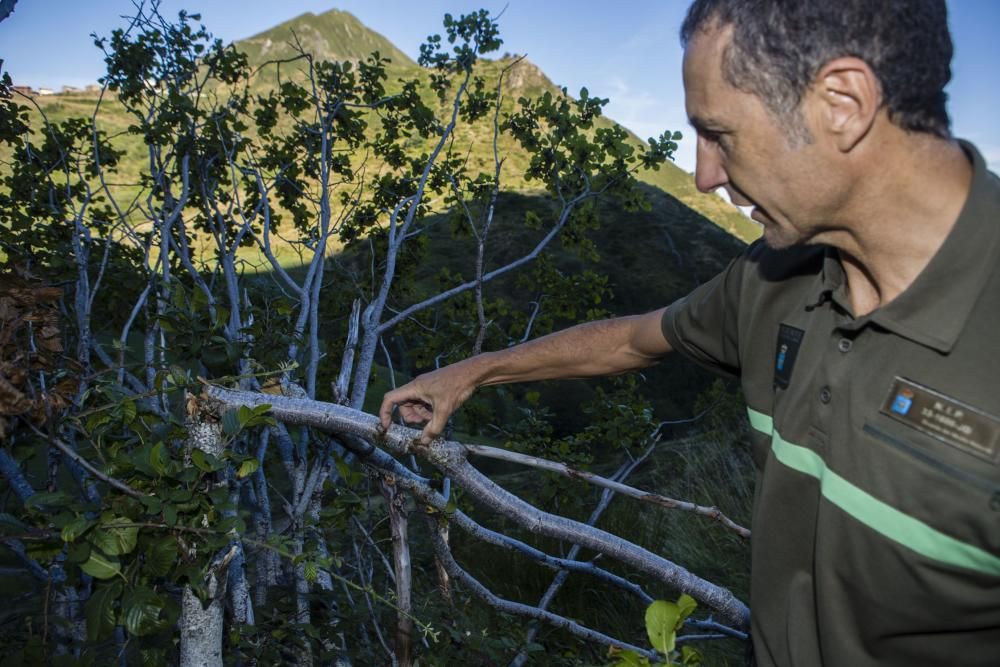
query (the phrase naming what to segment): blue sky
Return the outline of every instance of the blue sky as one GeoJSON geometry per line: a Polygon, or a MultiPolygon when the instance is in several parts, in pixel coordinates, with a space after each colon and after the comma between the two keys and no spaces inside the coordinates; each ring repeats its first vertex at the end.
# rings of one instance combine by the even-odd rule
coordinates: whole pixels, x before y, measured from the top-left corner
{"type": "MultiPolygon", "coordinates": [[[[280,2],[252,0],[162,0],[161,9],[168,16],[183,8],[201,13],[203,23],[217,36],[227,41],[248,37],[307,11],[319,13],[335,8],[347,10],[415,58],[421,42],[428,34],[440,32],[443,13],[461,14],[483,7],[496,13],[506,8],[499,22],[505,51],[525,54],[555,82],[574,92],[586,85],[592,94],[612,99],[605,112],[643,137],[678,129],[690,136],[684,113],[677,31],[688,3],[684,0],[620,0],[613,2],[554,0],[503,0],[492,4],[462,0],[286,0],[280,2]]],[[[88,34],[107,34],[134,8],[130,0],[19,0],[13,14],[0,24],[0,56],[17,83],[56,88],[93,82],[102,74],[103,60],[88,34]]],[[[950,23],[956,47],[952,82],[948,88],[954,133],[977,144],[995,172],[1000,172],[1000,124],[996,120],[1000,104],[1000,40],[996,35],[1000,20],[1000,0],[949,0],[950,23]]],[[[693,142],[682,140],[677,162],[687,170],[694,169],[693,142]]]]}

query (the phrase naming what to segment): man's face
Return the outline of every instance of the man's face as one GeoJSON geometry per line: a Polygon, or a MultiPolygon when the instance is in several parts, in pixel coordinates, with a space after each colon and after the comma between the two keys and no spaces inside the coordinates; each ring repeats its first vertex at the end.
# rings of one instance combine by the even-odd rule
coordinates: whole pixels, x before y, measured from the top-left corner
{"type": "Polygon", "coordinates": [[[697,164],[695,178],[697,189],[707,193],[723,186],[737,206],[753,206],[751,218],[763,225],[765,241],[772,247],[781,248],[810,241],[818,228],[819,214],[817,198],[823,188],[816,144],[802,141],[792,143],[793,128],[784,127],[756,95],[741,91],[727,82],[723,75],[723,52],[731,37],[731,28],[712,28],[694,35],[685,53],[683,69],[687,114],[697,133],[697,164]]]}

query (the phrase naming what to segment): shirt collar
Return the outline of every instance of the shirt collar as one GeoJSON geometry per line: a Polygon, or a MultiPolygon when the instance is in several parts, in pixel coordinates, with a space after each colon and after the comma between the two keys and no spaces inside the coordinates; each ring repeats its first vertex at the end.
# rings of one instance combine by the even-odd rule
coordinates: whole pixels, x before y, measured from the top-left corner
{"type": "MultiPolygon", "coordinates": [[[[997,258],[1000,254],[1000,179],[988,171],[982,157],[970,143],[959,141],[973,164],[973,177],[968,197],[954,226],[942,245],[913,283],[890,303],[865,316],[845,323],[842,328],[859,329],[872,322],[913,341],[943,353],[951,351],[977,302],[987,279],[997,266],[997,258]]],[[[822,272],[813,295],[813,308],[829,299],[849,313],[843,267],[836,249],[827,248],[822,272]]]]}

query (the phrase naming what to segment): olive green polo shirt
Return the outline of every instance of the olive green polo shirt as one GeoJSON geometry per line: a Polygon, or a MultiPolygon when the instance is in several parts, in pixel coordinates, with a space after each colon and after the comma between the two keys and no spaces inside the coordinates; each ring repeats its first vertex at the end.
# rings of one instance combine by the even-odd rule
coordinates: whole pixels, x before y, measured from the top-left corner
{"type": "Polygon", "coordinates": [[[753,645],[759,666],[1000,666],[1000,182],[970,145],[963,144],[975,166],[971,192],[960,216],[941,248],[913,284],[892,302],[863,317],[852,317],[837,251],[817,246],[775,251],[758,242],[747,249],[724,272],[666,310],[662,331],[672,347],[707,367],[741,378],[752,427],[753,457],[759,473],[753,511],[751,602],[753,645]]]}

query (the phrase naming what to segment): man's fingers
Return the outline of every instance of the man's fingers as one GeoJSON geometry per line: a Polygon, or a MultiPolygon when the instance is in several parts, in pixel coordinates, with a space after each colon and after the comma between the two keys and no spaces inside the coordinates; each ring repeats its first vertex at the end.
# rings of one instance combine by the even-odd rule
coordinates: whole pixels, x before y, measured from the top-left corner
{"type": "Polygon", "coordinates": [[[403,422],[410,424],[425,423],[433,417],[435,410],[432,403],[410,384],[386,393],[379,410],[379,415],[382,426],[387,429],[391,425],[393,410],[398,408],[398,413],[403,422]]]}
{"type": "Polygon", "coordinates": [[[431,413],[430,420],[423,430],[421,440],[424,444],[428,444],[442,433],[451,414],[450,410],[439,407],[431,413]]]}
{"type": "Polygon", "coordinates": [[[387,429],[391,425],[392,414],[395,407],[399,408],[401,416],[405,419],[404,408],[408,403],[414,400],[410,391],[405,391],[408,387],[406,386],[390,391],[385,394],[379,412],[380,419],[383,427],[387,429]]]}
{"type": "Polygon", "coordinates": [[[471,392],[471,388],[467,391],[462,389],[465,383],[443,375],[449,369],[443,369],[420,376],[408,384],[386,393],[379,410],[379,417],[384,428],[388,428],[391,423],[393,410],[398,408],[398,413],[403,422],[410,424],[424,423],[425,426],[420,437],[421,442],[428,443],[443,432],[451,415],[471,392]]]}
{"type": "Polygon", "coordinates": [[[388,429],[391,423],[392,412],[395,406],[395,400],[393,397],[393,392],[388,392],[384,397],[379,410],[379,416],[383,429],[388,429]]]}

